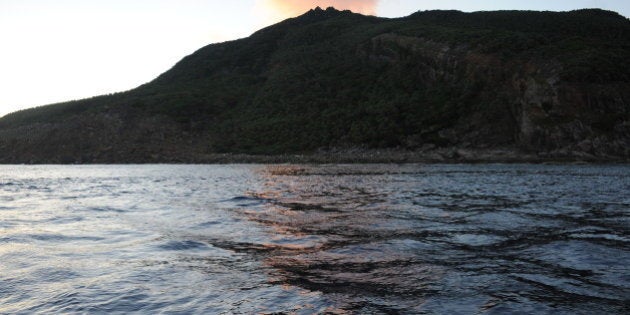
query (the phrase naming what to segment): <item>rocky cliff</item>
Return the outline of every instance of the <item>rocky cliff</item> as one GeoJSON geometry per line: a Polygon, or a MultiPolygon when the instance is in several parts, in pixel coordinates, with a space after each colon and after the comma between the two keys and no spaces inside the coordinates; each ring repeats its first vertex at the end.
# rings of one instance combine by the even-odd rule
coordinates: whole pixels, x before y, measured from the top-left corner
{"type": "Polygon", "coordinates": [[[41,107],[11,114],[0,119],[0,163],[208,162],[216,160],[217,154],[310,154],[314,152],[404,152],[405,160],[562,160],[629,161],[630,149],[630,20],[609,11],[589,10],[556,13],[511,11],[467,13],[452,11],[419,12],[398,20],[369,17],[330,8],[314,10],[259,31],[246,39],[206,46],[183,60],[155,80],[129,92],[41,107]]]}

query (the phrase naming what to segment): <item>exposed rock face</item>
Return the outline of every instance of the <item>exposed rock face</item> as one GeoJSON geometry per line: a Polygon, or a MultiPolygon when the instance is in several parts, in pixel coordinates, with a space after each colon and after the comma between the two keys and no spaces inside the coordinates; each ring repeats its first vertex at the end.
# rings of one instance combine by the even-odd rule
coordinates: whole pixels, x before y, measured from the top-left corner
{"type": "Polygon", "coordinates": [[[625,83],[605,84],[590,84],[565,82],[559,79],[557,74],[549,73],[539,70],[535,73],[528,75],[524,78],[519,78],[513,81],[522,92],[517,98],[520,109],[518,143],[525,148],[553,153],[566,154],[577,152],[599,156],[611,155],[628,156],[628,106],[630,99],[630,84],[625,83]]]}
{"type": "Polygon", "coordinates": [[[39,108],[10,115],[0,119],[0,163],[73,163],[190,162],[224,161],[223,153],[267,154],[316,153],[312,161],[329,161],[334,154],[352,162],[352,151],[364,162],[373,158],[379,161],[508,161],[569,160],[626,161],[630,158],[630,75],[624,66],[597,68],[597,58],[609,63],[630,58],[630,21],[610,13],[593,12],[557,13],[490,13],[426,12],[395,20],[373,18],[329,9],[314,11],[260,31],[246,39],[208,46],[189,56],[154,81],[130,92],[39,108]],[[550,37],[563,38],[574,31],[553,32],[570,22],[612,25],[617,32],[602,40],[612,47],[598,55],[590,45],[600,33],[594,25],[594,35],[574,33],[580,41],[561,44],[525,32],[529,29],[528,19],[547,21],[550,37]],[[506,15],[525,19],[523,23],[504,25],[506,15]],[[388,147],[385,155],[372,154],[388,147]],[[462,32],[470,35],[451,38],[462,32]]]}
{"type": "Polygon", "coordinates": [[[541,82],[531,80],[527,83],[521,104],[522,108],[521,121],[521,144],[531,149],[542,149],[563,154],[577,152],[599,156],[613,155],[622,156],[628,156],[628,149],[630,144],[628,140],[628,103],[630,99],[630,84],[617,84],[615,88],[610,85],[584,84],[573,84],[549,79],[541,82]]]}
{"type": "Polygon", "coordinates": [[[461,95],[472,93],[480,96],[477,102],[500,102],[502,112],[494,113],[479,111],[460,118],[457,124],[441,130],[439,135],[453,144],[461,146],[484,147],[509,144],[513,144],[525,151],[537,152],[544,156],[573,157],[629,157],[630,143],[628,126],[630,121],[630,85],[627,81],[604,84],[575,83],[565,81],[560,78],[562,63],[537,59],[513,60],[503,60],[495,55],[476,52],[463,45],[454,47],[427,39],[391,34],[383,34],[373,38],[368,46],[362,49],[359,55],[373,63],[399,64],[407,58],[422,62],[419,72],[422,84],[429,86],[442,85],[457,86],[461,95]],[[408,54],[401,55],[401,50],[408,54]]]}

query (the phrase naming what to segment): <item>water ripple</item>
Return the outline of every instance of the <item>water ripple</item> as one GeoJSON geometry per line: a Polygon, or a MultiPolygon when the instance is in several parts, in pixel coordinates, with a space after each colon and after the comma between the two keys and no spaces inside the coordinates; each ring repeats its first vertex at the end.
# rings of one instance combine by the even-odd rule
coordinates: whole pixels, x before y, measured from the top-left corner
{"type": "Polygon", "coordinates": [[[0,313],[173,313],[410,314],[455,313],[620,314],[630,312],[630,168],[626,166],[497,165],[226,165],[222,166],[182,165],[79,166],[0,166],[0,313]]]}

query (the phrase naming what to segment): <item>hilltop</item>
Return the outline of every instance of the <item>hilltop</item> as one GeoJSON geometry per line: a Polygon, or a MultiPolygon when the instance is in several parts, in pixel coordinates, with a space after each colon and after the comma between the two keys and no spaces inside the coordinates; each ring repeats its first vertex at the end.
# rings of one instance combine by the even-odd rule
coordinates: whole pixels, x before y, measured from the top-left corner
{"type": "MultiPolygon", "coordinates": [[[[560,12],[506,11],[464,13],[457,11],[424,11],[394,19],[365,16],[346,11],[316,9],[263,29],[244,39],[207,45],[182,60],[154,80],[128,92],[39,107],[12,113],[0,119],[0,163],[107,163],[248,161],[259,155],[285,156],[289,154],[343,156],[343,160],[361,160],[373,152],[404,155],[390,160],[566,160],[626,161],[630,160],[630,21],[617,13],[595,9],[560,12]]],[[[266,160],[283,161],[282,156],[266,160]]]]}

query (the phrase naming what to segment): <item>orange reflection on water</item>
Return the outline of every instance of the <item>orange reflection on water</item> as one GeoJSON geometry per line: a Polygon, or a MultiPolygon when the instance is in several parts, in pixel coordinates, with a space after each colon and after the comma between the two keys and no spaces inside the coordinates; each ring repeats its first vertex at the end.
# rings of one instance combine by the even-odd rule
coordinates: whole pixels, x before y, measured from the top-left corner
{"type": "MultiPolygon", "coordinates": [[[[388,294],[393,290],[403,294],[413,294],[432,291],[444,275],[444,269],[424,262],[396,246],[406,247],[405,241],[416,242],[401,235],[408,232],[404,226],[398,226],[384,218],[389,209],[381,205],[383,195],[363,184],[375,179],[370,173],[357,178],[355,174],[371,170],[359,170],[354,173],[307,166],[282,165],[278,166],[267,166],[258,173],[263,182],[254,196],[267,199],[262,204],[243,212],[248,220],[258,223],[268,231],[270,237],[258,245],[264,248],[263,264],[269,268],[268,281],[288,289],[303,288],[307,294],[324,294],[335,292],[334,296],[343,297],[345,293],[361,291],[367,294],[388,294]],[[391,239],[395,239],[400,244],[390,244],[391,239]]],[[[347,298],[342,298],[325,311],[343,315],[348,302],[347,298]]],[[[420,297],[409,302],[409,310],[418,307],[425,301],[420,297]]]]}

